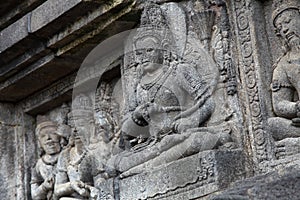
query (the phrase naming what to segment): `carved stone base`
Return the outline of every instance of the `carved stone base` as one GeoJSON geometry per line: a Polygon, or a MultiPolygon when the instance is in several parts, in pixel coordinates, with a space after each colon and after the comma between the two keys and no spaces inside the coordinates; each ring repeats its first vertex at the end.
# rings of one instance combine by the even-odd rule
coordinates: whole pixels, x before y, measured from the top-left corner
{"type": "Polygon", "coordinates": [[[177,161],[155,169],[151,171],[126,178],[119,181],[115,181],[115,188],[118,188],[119,194],[113,196],[119,196],[120,200],[137,199],[170,199],[174,200],[179,199],[192,199],[202,197],[220,190],[228,186],[228,184],[236,180],[243,178],[245,174],[245,169],[244,165],[245,161],[243,153],[239,150],[228,150],[224,151],[207,151],[188,157],[181,159],[177,161]]]}

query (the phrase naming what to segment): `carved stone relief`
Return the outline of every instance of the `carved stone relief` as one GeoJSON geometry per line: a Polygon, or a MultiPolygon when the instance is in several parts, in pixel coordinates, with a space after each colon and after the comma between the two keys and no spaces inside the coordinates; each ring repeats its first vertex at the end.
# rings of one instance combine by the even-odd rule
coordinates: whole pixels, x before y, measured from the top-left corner
{"type": "Polygon", "coordinates": [[[61,117],[55,120],[38,123],[36,131],[42,153],[32,173],[31,194],[33,199],[172,199],[197,198],[210,194],[228,186],[229,182],[245,177],[245,156],[253,156],[257,165],[267,162],[270,158],[268,130],[272,135],[275,141],[276,158],[280,159],[300,152],[300,104],[298,92],[299,42],[300,18],[298,1],[291,0],[274,10],[273,17],[274,26],[281,39],[286,42],[287,51],[275,64],[272,82],[272,105],[275,117],[265,117],[259,80],[251,19],[249,14],[252,7],[250,0],[236,0],[229,3],[221,0],[217,1],[190,1],[161,3],[145,2],[139,27],[133,31],[126,42],[123,62],[120,67],[121,76],[111,80],[101,79],[94,96],[90,94],[79,94],[72,100],[72,111],[65,105],[60,108],[61,117]],[[228,6],[234,9],[232,16],[234,27],[230,28],[228,6]],[[238,54],[233,49],[233,28],[235,32],[238,54]],[[244,109],[247,119],[242,118],[239,112],[244,109]],[[241,103],[245,108],[239,107],[242,95],[247,101],[241,103]],[[246,147],[254,151],[244,156],[246,147]],[[226,163],[231,162],[229,158],[235,161],[229,167],[226,163]],[[244,144],[246,136],[250,144],[244,144]],[[171,176],[180,172],[176,178],[171,176]],[[240,128],[245,124],[249,125],[245,128],[240,128]],[[91,98],[95,98],[94,106],[91,98]],[[239,67],[235,65],[238,59],[239,67]]]}
{"type": "Polygon", "coordinates": [[[274,112],[277,117],[269,118],[268,121],[272,135],[275,140],[276,149],[275,150],[275,154],[277,158],[281,158],[298,153],[300,153],[300,135],[299,122],[300,118],[299,87],[299,71],[300,61],[299,56],[300,50],[300,38],[299,33],[300,23],[299,2],[291,0],[284,3],[282,1],[276,0],[273,4],[274,12],[273,10],[272,20],[276,33],[285,46],[286,51],[283,56],[280,57],[274,65],[273,77],[271,86],[272,94],[272,103],[274,112]]]}
{"type": "Polygon", "coordinates": [[[122,68],[122,79],[125,93],[129,96],[125,101],[125,113],[121,130],[127,144],[125,151],[112,157],[108,162],[108,166],[121,172],[121,178],[148,171],[164,163],[168,163],[204,150],[223,148],[234,148],[235,144],[232,139],[231,134],[235,128],[232,113],[220,114],[220,108],[216,109],[216,104],[220,105],[220,99],[226,100],[225,95],[234,93],[234,87],[228,90],[224,82],[233,81],[235,75],[230,65],[231,61],[225,57],[230,55],[229,43],[225,38],[229,36],[223,31],[215,32],[220,36],[214,36],[214,42],[211,41],[215,22],[215,12],[193,4],[181,5],[174,3],[167,3],[162,5],[148,4],[145,8],[141,18],[141,25],[127,42],[124,64],[122,68]],[[211,52],[215,47],[225,51],[222,58],[216,55],[220,62],[216,63],[211,52]],[[192,18],[187,17],[187,12],[192,13],[192,18]],[[174,21],[174,15],[178,16],[178,21],[174,21]],[[223,77],[220,82],[220,71],[223,77]],[[181,26],[174,25],[178,22],[181,26]]]}
{"type": "Polygon", "coordinates": [[[62,199],[65,197],[72,197],[76,199],[98,199],[99,190],[95,187],[97,182],[101,182],[103,178],[102,175],[104,169],[103,165],[108,153],[106,147],[101,145],[101,152],[94,146],[96,142],[101,142],[100,137],[105,137],[102,135],[95,138],[95,126],[94,111],[91,100],[88,96],[81,94],[76,97],[72,103],[72,111],[68,114],[70,123],[72,128],[72,133],[69,142],[68,147],[62,151],[58,159],[56,180],[55,183],[55,190],[54,192],[55,198],[62,199]]]}
{"type": "Polygon", "coordinates": [[[58,158],[61,151],[66,145],[66,140],[70,134],[70,128],[66,125],[58,125],[57,123],[48,120],[41,116],[42,117],[38,117],[36,132],[37,137],[41,155],[32,171],[31,186],[31,191],[32,199],[53,199],[54,185],[56,178],[56,167],[58,158]]]}
{"type": "Polygon", "coordinates": [[[269,143],[269,139],[266,128],[267,124],[264,119],[263,114],[264,109],[263,109],[261,89],[259,84],[259,79],[257,73],[257,68],[258,62],[256,58],[256,53],[254,44],[255,38],[253,34],[253,28],[251,25],[252,21],[252,10],[254,9],[251,1],[245,0],[239,1],[232,1],[231,3],[233,10],[236,36],[238,52],[240,74],[242,79],[242,83],[246,90],[246,111],[245,115],[248,115],[248,119],[246,123],[248,123],[251,147],[251,154],[253,154],[253,159],[255,164],[258,169],[260,164],[261,163],[266,162],[270,157],[269,143]]]}

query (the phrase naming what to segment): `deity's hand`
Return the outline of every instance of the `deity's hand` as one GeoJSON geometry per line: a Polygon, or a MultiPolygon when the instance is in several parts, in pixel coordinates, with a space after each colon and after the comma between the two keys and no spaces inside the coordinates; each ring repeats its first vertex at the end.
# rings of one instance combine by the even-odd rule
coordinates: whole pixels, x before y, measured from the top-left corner
{"type": "Polygon", "coordinates": [[[72,183],[71,181],[71,186],[75,192],[77,192],[80,196],[84,197],[88,197],[89,195],[89,191],[87,186],[81,181],[73,181],[72,183]]]}
{"type": "Polygon", "coordinates": [[[98,198],[99,190],[96,188],[91,186],[89,187],[90,191],[90,199],[95,200],[98,198]]]}
{"type": "Polygon", "coordinates": [[[53,189],[54,188],[54,184],[55,180],[54,176],[50,176],[52,177],[48,177],[47,180],[46,178],[42,185],[44,189],[48,191],[53,189]]]}
{"type": "Polygon", "coordinates": [[[134,112],[134,113],[137,118],[141,117],[148,122],[156,115],[160,113],[164,112],[163,107],[155,103],[149,103],[151,102],[144,104],[140,106],[138,106],[134,112]]]}
{"type": "Polygon", "coordinates": [[[150,118],[156,115],[157,114],[164,112],[163,107],[155,103],[149,103],[147,109],[148,113],[150,117],[150,118]]]}
{"type": "Polygon", "coordinates": [[[173,125],[173,131],[176,133],[182,133],[186,131],[187,129],[191,128],[192,124],[191,126],[191,121],[193,120],[189,119],[186,119],[187,118],[183,119],[179,119],[174,122],[173,121],[172,127],[173,125]]]}

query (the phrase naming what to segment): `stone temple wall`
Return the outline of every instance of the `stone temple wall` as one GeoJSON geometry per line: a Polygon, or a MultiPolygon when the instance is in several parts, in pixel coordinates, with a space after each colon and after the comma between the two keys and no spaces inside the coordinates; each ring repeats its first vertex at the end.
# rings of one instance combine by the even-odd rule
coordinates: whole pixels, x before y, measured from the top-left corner
{"type": "Polygon", "coordinates": [[[146,0],[11,0],[0,4],[0,169],[0,199],[141,199],[298,199],[297,191],[299,187],[300,121],[299,79],[300,59],[300,2],[295,0],[146,0]]]}

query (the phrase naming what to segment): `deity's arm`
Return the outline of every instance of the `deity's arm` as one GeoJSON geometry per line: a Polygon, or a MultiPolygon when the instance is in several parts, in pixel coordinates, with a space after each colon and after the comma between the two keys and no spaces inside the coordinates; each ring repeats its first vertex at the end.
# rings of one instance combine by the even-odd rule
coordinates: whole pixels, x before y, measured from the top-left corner
{"type": "Polygon", "coordinates": [[[64,196],[71,195],[74,191],[74,190],[71,185],[67,172],[67,166],[66,166],[68,162],[67,160],[68,160],[69,153],[68,149],[65,149],[60,155],[58,159],[57,167],[57,171],[55,183],[54,193],[57,198],[64,196]]]}
{"type": "Polygon", "coordinates": [[[71,182],[68,182],[64,183],[57,183],[55,184],[55,188],[54,193],[56,197],[59,197],[71,195],[74,191],[74,190],[71,185],[71,182]]]}
{"type": "Polygon", "coordinates": [[[180,113],[175,119],[182,119],[184,118],[197,120],[199,124],[203,123],[211,113],[214,108],[214,104],[211,98],[213,87],[205,82],[198,72],[195,68],[186,64],[180,64],[177,69],[177,79],[175,80],[179,80],[179,84],[183,89],[183,90],[187,91],[194,101],[192,106],[191,106],[186,110],[180,113]],[[202,116],[200,108],[203,107],[207,107],[205,115],[202,116]]]}
{"type": "Polygon", "coordinates": [[[283,67],[279,65],[274,71],[273,75],[273,79],[271,87],[272,91],[272,99],[273,107],[274,111],[277,116],[291,119],[297,117],[297,103],[293,102],[294,94],[296,90],[295,89],[290,83],[285,72],[283,67]]]}
{"type": "Polygon", "coordinates": [[[35,166],[32,170],[31,187],[31,191],[32,199],[34,200],[43,199],[47,199],[48,190],[43,184],[43,178],[39,174],[36,167],[35,166]]]}
{"type": "Polygon", "coordinates": [[[142,136],[142,137],[146,138],[150,136],[149,132],[149,128],[147,124],[140,123],[139,120],[144,120],[141,115],[141,119],[139,119],[134,112],[129,113],[125,119],[122,125],[122,132],[127,135],[133,136],[134,137],[138,137],[142,136]]]}
{"type": "Polygon", "coordinates": [[[105,165],[107,162],[108,157],[103,157],[98,156],[96,152],[94,152],[93,155],[93,162],[92,171],[94,187],[98,188],[99,185],[108,178],[105,169],[105,165]]]}
{"type": "Polygon", "coordinates": [[[177,79],[175,80],[179,81],[179,85],[185,90],[189,93],[189,95],[193,97],[195,104],[202,100],[207,99],[207,97],[211,95],[212,90],[211,92],[212,87],[208,84],[194,67],[187,64],[179,64],[177,70],[176,69],[177,79]]]}

